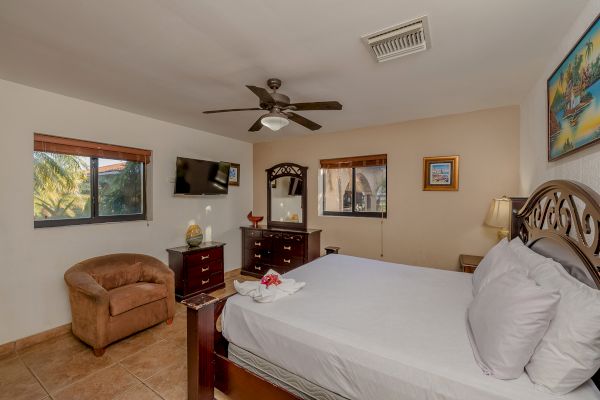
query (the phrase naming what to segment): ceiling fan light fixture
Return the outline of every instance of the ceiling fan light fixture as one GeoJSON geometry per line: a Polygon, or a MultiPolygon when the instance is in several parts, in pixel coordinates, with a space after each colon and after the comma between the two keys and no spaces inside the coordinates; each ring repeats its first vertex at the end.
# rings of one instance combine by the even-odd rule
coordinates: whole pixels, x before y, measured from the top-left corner
{"type": "Polygon", "coordinates": [[[289,121],[284,114],[279,112],[275,111],[271,112],[261,119],[262,125],[272,130],[273,131],[277,131],[289,124],[289,121]]]}

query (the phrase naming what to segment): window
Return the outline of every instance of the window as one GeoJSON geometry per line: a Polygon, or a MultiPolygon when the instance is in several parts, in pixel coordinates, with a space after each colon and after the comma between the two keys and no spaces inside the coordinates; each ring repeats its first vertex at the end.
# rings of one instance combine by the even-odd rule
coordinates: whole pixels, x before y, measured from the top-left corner
{"type": "Polygon", "coordinates": [[[33,200],[34,224],[36,228],[45,227],[108,222],[140,220],[146,218],[146,166],[150,161],[151,151],[91,142],[39,134],[34,135],[33,170],[34,189],[33,200]]]}
{"type": "Polygon", "coordinates": [[[376,155],[372,156],[366,156],[321,160],[321,166],[323,183],[322,192],[322,205],[323,215],[353,216],[366,217],[387,217],[387,155],[376,155]]]}

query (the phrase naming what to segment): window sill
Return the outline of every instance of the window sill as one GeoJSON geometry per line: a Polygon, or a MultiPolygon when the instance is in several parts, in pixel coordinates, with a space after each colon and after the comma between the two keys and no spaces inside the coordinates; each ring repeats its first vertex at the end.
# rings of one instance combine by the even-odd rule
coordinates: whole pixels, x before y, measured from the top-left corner
{"type": "Polygon", "coordinates": [[[318,215],[324,217],[343,217],[356,218],[387,219],[387,212],[383,213],[382,217],[382,213],[374,212],[323,212],[318,215]]]}
{"type": "Polygon", "coordinates": [[[129,216],[107,217],[101,217],[80,219],[64,220],[50,220],[34,221],[34,229],[45,228],[66,226],[79,225],[87,225],[109,223],[121,222],[142,221],[148,221],[147,215],[127,215],[129,216]]]}

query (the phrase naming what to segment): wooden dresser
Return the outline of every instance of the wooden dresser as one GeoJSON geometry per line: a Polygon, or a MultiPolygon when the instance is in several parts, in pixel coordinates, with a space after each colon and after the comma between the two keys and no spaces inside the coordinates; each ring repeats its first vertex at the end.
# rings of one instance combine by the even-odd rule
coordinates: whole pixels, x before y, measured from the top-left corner
{"type": "Polygon", "coordinates": [[[167,249],[169,256],[169,265],[175,274],[175,289],[176,299],[179,301],[200,293],[211,291],[224,286],[224,270],[223,251],[224,243],[214,242],[206,242],[197,247],[192,247],[184,246],[167,249]]]}
{"type": "Polygon", "coordinates": [[[282,274],[320,257],[320,236],[321,230],[316,229],[298,230],[290,230],[278,228],[269,228],[262,226],[256,227],[242,227],[242,274],[260,277],[264,275],[269,269],[273,269],[282,274]]]}

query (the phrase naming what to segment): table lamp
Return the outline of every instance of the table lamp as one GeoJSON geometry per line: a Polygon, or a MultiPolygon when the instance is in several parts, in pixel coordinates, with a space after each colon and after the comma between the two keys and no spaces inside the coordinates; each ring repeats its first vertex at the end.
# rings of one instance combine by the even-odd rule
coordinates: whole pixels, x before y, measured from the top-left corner
{"type": "Polygon", "coordinates": [[[500,240],[508,236],[509,234],[508,228],[509,224],[510,208],[510,199],[505,196],[501,198],[497,198],[493,199],[489,210],[485,220],[485,225],[496,228],[500,228],[498,232],[498,239],[500,240]]]}

